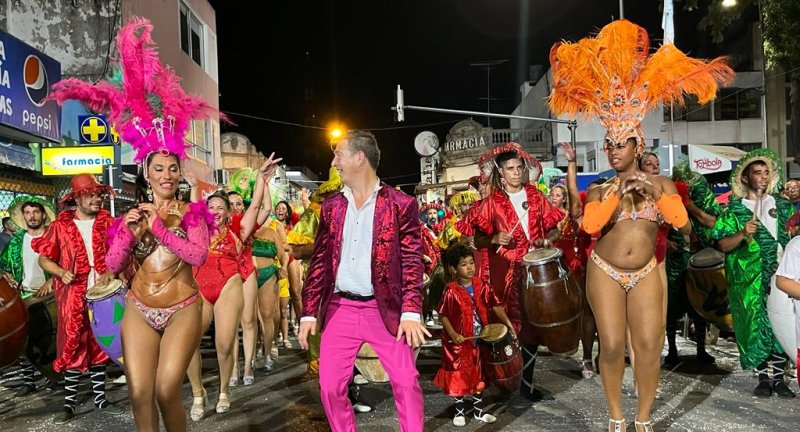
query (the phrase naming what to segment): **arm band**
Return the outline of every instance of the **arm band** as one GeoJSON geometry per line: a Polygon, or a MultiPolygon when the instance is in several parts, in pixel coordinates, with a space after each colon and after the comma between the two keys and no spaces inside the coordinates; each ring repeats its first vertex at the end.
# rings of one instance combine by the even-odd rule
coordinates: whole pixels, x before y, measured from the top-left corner
{"type": "Polygon", "coordinates": [[[620,199],[616,194],[612,194],[607,198],[601,202],[596,201],[590,202],[586,205],[582,221],[582,226],[583,230],[590,234],[598,233],[608,222],[613,214],[617,209],[620,199]]]}
{"type": "Polygon", "coordinates": [[[686,209],[679,194],[672,194],[670,195],[662,194],[661,198],[656,202],[666,221],[676,228],[680,228],[684,226],[688,223],[688,214],[686,209]]]}

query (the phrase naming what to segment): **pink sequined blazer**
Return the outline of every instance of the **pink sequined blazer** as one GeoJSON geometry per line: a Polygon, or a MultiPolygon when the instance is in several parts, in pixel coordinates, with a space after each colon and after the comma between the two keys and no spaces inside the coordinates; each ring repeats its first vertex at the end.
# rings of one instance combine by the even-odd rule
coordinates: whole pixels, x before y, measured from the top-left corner
{"type": "MultiPolygon", "coordinates": [[[[423,257],[418,204],[414,198],[382,182],[376,199],[373,229],[372,256],[372,284],[383,322],[390,333],[396,335],[402,312],[421,313],[422,292],[423,257]]],[[[317,316],[324,329],[325,311],[334,291],[335,280],[341,256],[343,230],[348,202],[341,192],[323,201],[318,231],[302,294],[303,306],[303,316],[317,316]]]]}

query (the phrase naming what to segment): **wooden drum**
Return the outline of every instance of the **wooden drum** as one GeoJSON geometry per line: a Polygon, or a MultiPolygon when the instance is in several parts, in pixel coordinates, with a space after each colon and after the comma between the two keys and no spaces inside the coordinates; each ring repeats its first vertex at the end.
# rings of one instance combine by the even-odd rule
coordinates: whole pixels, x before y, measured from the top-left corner
{"type": "Polygon", "coordinates": [[[696,253],[690,258],[687,273],[687,295],[692,306],[698,314],[721,329],[729,331],[733,329],[733,318],[729,307],[728,288],[724,266],[725,255],[712,248],[706,248],[696,253]]]}
{"type": "Polygon", "coordinates": [[[548,348],[551,353],[560,356],[569,356],[577,352],[580,336],[581,320],[583,312],[583,297],[580,286],[562,261],[562,250],[557,248],[549,248],[531,251],[523,257],[523,262],[527,269],[527,282],[521,287],[520,304],[527,320],[534,328],[535,338],[548,348]]]}
{"type": "Polygon", "coordinates": [[[4,278],[0,278],[0,348],[0,370],[15,363],[19,357],[25,345],[28,333],[28,311],[18,291],[9,285],[9,284],[4,278]]]}
{"type": "Polygon", "coordinates": [[[522,359],[518,343],[507,334],[499,340],[495,341],[485,341],[481,344],[480,349],[483,371],[490,381],[496,385],[501,391],[509,393],[518,390],[521,382],[522,364],[522,359]]]}
{"type": "MultiPolygon", "coordinates": [[[[360,348],[356,358],[355,366],[368,382],[379,383],[384,383],[389,382],[388,375],[380,362],[377,354],[371,346],[370,344],[365,342],[360,348]]],[[[420,349],[419,347],[414,350],[414,357],[416,361],[419,354],[420,349]]]]}

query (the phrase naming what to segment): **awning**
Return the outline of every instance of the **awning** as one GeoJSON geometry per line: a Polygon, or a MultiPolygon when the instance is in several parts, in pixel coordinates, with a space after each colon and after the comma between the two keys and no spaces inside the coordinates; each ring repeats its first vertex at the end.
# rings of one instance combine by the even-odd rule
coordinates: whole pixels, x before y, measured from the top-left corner
{"type": "Polygon", "coordinates": [[[688,156],[691,170],[703,174],[717,173],[721,172],[730,171],[746,152],[735,147],[728,146],[706,145],[688,145],[688,156]]]}

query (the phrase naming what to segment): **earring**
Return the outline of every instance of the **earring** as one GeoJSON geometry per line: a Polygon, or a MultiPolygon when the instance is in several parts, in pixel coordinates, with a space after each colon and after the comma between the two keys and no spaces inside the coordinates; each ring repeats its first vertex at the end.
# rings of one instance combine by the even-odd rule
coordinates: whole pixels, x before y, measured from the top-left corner
{"type": "Polygon", "coordinates": [[[147,197],[148,201],[152,202],[153,200],[153,193],[149,182],[148,181],[146,192],[147,197]]]}

